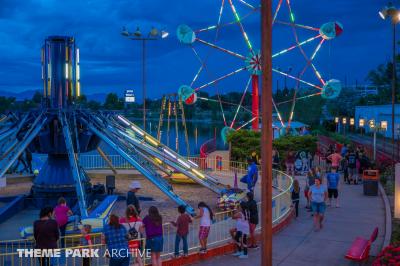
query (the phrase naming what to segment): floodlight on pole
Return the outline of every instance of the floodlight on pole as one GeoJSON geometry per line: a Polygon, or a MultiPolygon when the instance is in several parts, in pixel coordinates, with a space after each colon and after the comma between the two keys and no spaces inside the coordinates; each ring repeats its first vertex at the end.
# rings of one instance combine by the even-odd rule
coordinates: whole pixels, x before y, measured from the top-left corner
{"type": "Polygon", "coordinates": [[[146,130],[146,41],[164,39],[170,34],[168,32],[163,30],[160,34],[160,32],[157,28],[153,27],[151,29],[148,33],[147,35],[143,35],[139,27],[137,27],[135,32],[131,33],[125,28],[127,27],[123,27],[122,30],[121,34],[131,40],[140,41],[142,42],[142,87],[143,95],[142,93],[143,101],[143,129],[146,130]]]}

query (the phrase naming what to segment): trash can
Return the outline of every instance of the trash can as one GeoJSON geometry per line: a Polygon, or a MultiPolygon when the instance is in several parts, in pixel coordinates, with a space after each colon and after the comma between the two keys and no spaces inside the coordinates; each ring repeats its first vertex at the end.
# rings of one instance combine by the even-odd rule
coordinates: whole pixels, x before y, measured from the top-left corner
{"type": "Polygon", "coordinates": [[[362,180],[363,178],[363,191],[364,195],[371,196],[377,196],[378,194],[379,170],[364,170],[362,180]]]}
{"type": "Polygon", "coordinates": [[[108,195],[112,195],[115,188],[115,176],[111,175],[107,175],[109,176],[106,176],[106,183],[107,193],[108,195]]]}

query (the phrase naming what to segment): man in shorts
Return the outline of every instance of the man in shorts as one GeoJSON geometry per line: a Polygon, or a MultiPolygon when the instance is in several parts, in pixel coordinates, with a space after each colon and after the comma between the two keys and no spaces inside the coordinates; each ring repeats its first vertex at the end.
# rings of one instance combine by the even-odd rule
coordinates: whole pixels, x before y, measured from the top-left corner
{"type": "Polygon", "coordinates": [[[348,162],[348,167],[349,179],[348,183],[351,184],[353,181],[355,185],[356,183],[357,185],[358,178],[357,167],[357,163],[358,157],[356,152],[353,152],[355,151],[351,149],[347,155],[346,158],[348,162]]]}
{"type": "Polygon", "coordinates": [[[340,178],[339,172],[338,174],[337,169],[338,168],[332,167],[330,172],[326,175],[328,187],[328,195],[329,201],[328,205],[333,206],[332,203],[332,198],[334,198],[336,202],[336,206],[337,208],[339,207],[338,194],[338,190],[340,178]]]}

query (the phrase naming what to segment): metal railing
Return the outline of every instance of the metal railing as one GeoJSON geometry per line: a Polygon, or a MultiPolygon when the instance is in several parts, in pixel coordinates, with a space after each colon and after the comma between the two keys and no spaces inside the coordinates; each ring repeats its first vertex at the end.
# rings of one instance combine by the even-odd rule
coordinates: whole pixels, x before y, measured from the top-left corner
{"type": "MultiPolygon", "coordinates": [[[[278,224],[289,212],[292,204],[291,197],[291,189],[294,179],[281,171],[273,170],[273,179],[274,195],[272,199],[272,216],[273,224],[278,224]]],[[[0,266],[5,265],[35,265],[40,261],[36,260],[26,260],[18,257],[17,248],[33,248],[33,240],[13,240],[11,241],[0,241],[0,266]]],[[[211,247],[229,241],[231,237],[228,231],[235,226],[235,222],[231,217],[233,211],[216,212],[207,243],[211,247]]],[[[221,178],[229,178],[233,180],[234,172],[238,175],[245,174],[247,170],[247,163],[212,159],[206,159],[208,168],[204,169],[221,178]]],[[[170,222],[163,225],[163,235],[164,243],[162,257],[165,259],[174,254],[174,250],[176,233],[176,229],[170,222]]],[[[81,155],[80,162],[85,169],[102,169],[109,167],[100,155],[81,155]]],[[[198,238],[199,220],[195,219],[189,227],[188,243],[190,252],[196,251],[200,247],[198,238]]],[[[108,155],[109,158],[117,169],[132,169],[134,168],[119,155],[108,155]]],[[[66,247],[74,248],[78,248],[80,235],[66,236],[66,247]]],[[[56,262],[54,265],[81,265],[81,258],[69,258],[68,264],[63,261],[56,262]]],[[[105,258],[95,258],[92,265],[106,265],[109,261],[105,258]]],[[[99,240],[99,234],[96,234],[97,238],[93,243],[98,248],[104,251],[105,245],[99,240]]],[[[201,158],[195,157],[190,157],[189,159],[196,163],[201,158]]],[[[255,230],[261,230],[260,224],[255,230]]],[[[261,219],[261,212],[258,217],[261,219]]]]}

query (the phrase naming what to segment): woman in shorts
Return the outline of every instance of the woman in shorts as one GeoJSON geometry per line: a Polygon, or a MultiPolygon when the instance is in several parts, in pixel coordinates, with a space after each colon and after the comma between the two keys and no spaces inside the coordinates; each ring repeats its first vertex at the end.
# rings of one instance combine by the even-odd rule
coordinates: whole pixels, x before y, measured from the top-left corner
{"type": "Polygon", "coordinates": [[[319,231],[322,228],[323,224],[322,224],[326,207],[325,203],[328,197],[328,194],[326,186],[321,184],[321,180],[320,178],[316,178],[315,180],[315,184],[310,187],[309,192],[309,197],[311,201],[311,206],[314,216],[313,214],[314,219],[315,231],[319,231]]]}

